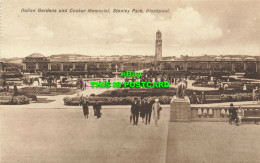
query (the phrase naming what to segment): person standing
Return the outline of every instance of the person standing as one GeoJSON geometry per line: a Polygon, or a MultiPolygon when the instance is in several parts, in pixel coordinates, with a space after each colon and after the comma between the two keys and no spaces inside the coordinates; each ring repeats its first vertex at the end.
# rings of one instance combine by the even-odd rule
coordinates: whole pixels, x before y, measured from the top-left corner
{"type": "Polygon", "coordinates": [[[82,105],[83,109],[83,113],[86,119],[86,116],[88,119],[89,110],[88,105],[88,101],[85,99],[83,99],[83,104],[82,105]]]}
{"type": "Polygon", "coordinates": [[[96,111],[98,106],[97,107],[98,102],[96,100],[94,104],[93,103],[93,108],[94,116],[98,115],[96,113],[98,112],[96,111]]]}
{"type": "Polygon", "coordinates": [[[79,105],[81,106],[83,104],[83,100],[84,98],[83,93],[80,98],[80,102],[79,105]]]}
{"type": "Polygon", "coordinates": [[[143,124],[144,123],[145,117],[145,110],[144,103],[145,101],[142,97],[139,103],[140,116],[142,119],[143,124]]]}
{"type": "Polygon", "coordinates": [[[258,87],[256,85],[255,90],[254,88],[252,94],[253,98],[253,102],[258,100],[258,87]]]}
{"type": "Polygon", "coordinates": [[[18,89],[16,85],[16,82],[14,85],[14,96],[17,96],[18,94],[18,89]]]}
{"type": "Polygon", "coordinates": [[[216,90],[217,86],[217,79],[215,79],[214,82],[214,87],[216,90]]]}
{"type": "Polygon", "coordinates": [[[206,102],[205,93],[203,92],[202,91],[200,99],[202,100],[200,102],[203,104],[207,103],[206,102]]]}
{"type": "Polygon", "coordinates": [[[233,103],[230,104],[229,115],[229,122],[232,126],[232,122],[233,120],[236,121],[237,117],[237,112],[235,108],[233,107],[233,103]]]}
{"type": "Polygon", "coordinates": [[[102,117],[101,116],[101,105],[97,100],[95,104],[93,107],[94,109],[95,107],[94,111],[95,109],[95,114],[97,117],[98,118],[102,117]]]}
{"type": "Polygon", "coordinates": [[[151,116],[152,108],[151,101],[150,103],[147,99],[144,103],[145,113],[145,120],[146,118],[145,122],[146,126],[148,122],[150,125],[151,116]]]}
{"type": "Polygon", "coordinates": [[[155,99],[155,102],[152,107],[153,115],[153,117],[155,122],[156,128],[158,125],[158,121],[160,117],[160,112],[162,109],[159,102],[159,99],[155,99]]]}
{"type": "Polygon", "coordinates": [[[243,86],[243,91],[247,91],[247,87],[245,83],[243,86]]]}
{"type": "Polygon", "coordinates": [[[237,111],[237,125],[240,126],[241,124],[242,119],[244,116],[244,111],[241,106],[237,109],[236,113],[237,111]]]}
{"type": "Polygon", "coordinates": [[[134,121],[133,125],[137,125],[138,124],[139,112],[139,105],[137,100],[135,97],[133,104],[132,102],[131,110],[133,117],[133,123],[134,121]]]}

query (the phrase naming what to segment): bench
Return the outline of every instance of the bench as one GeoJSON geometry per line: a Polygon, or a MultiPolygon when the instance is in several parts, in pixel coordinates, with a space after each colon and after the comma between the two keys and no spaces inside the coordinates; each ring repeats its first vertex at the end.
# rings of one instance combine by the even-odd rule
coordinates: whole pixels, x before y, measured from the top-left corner
{"type": "Polygon", "coordinates": [[[206,103],[211,102],[221,102],[221,99],[219,95],[205,95],[205,101],[206,103]]]}
{"type": "Polygon", "coordinates": [[[256,125],[260,120],[260,108],[255,108],[257,109],[244,109],[244,118],[243,116],[242,121],[252,121],[252,119],[255,123],[256,125]]]}
{"type": "Polygon", "coordinates": [[[77,87],[77,85],[76,84],[64,83],[66,84],[61,84],[61,87],[71,88],[72,87],[77,87]]]}
{"type": "Polygon", "coordinates": [[[55,83],[42,83],[42,86],[53,87],[57,87],[57,84],[55,83]]]}

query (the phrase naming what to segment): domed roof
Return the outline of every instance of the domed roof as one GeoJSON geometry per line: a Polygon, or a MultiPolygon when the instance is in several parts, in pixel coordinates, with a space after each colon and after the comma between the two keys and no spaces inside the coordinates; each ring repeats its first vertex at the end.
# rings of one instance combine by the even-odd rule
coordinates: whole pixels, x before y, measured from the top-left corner
{"type": "Polygon", "coordinates": [[[45,56],[39,53],[34,53],[30,55],[25,58],[45,58],[45,56]]]}

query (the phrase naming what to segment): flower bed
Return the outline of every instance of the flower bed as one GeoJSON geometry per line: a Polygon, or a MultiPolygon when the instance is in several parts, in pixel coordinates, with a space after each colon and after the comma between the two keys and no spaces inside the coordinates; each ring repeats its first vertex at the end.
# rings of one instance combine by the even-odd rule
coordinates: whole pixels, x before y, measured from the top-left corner
{"type": "Polygon", "coordinates": [[[63,95],[65,94],[66,95],[70,95],[76,93],[76,90],[67,88],[63,88],[49,87],[26,87],[22,88],[18,91],[22,93],[22,94],[25,93],[37,95],[61,95],[59,94],[63,95]]]}
{"type": "MultiPolygon", "coordinates": [[[[127,105],[131,104],[134,100],[134,98],[140,98],[136,96],[137,97],[131,96],[133,97],[128,96],[126,97],[90,97],[89,100],[89,105],[92,105],[97,101],[103,105],[127,105]]],[[[80,103],[80,97],[65,97],[63,100],[65,105],[79,105],[80,103]]],[[[158,97],[161,104],[170,104],[170,103],[172,96],[162,96],[158,97]]],[[[154,100],[152,99],[158,98],[155,96],[151,96],[149,97],[143,98],[146,99],[149,101],[154,100]]]]}
{"type": "Polygon", "coordinates": [[[252,100],[252,93],[238,93],[236,94],[231,94],[227,95],[225,94],[221,94],[220,99],[221,97],[221,101],[227,102],[242,101],[248,101],[252,100]]]}
{"type": "MultiPolygon", "coordinates": [[[[108,90],[96,96],[103,97],[118,97],[137,96],[141,97],[158,96],[172,96],[176,95],[176,89],[174,88],[168,88],[164,89],[160,88],[157,89],[157,88],[144,89],[140,88],[135,89],[131,88],[133,89],[124,89],[112,90],[108,90]]],[[[205,95],[212,95],[227,94],[244,93],[248,93],[252,92],[250,90],[246,91],[243,91],[242,89],[240,90],[225,90],[221,91],[217,90],[212,90],[204,91],[205,95]]],[[[190,96],[194,93],[192,92],[196,92],[197,95],[200,95],[202,91],[196,90],[186,90],[186,95],[190,96]]]]}
{"type": "Polygon", "coordinates": [[[5,105],[18,105],[25,104],[29,104],[30,101],[29,98],[23,95],[16,96],[8,95],[1,95],[0,98],[0,104],[5,105]]]}

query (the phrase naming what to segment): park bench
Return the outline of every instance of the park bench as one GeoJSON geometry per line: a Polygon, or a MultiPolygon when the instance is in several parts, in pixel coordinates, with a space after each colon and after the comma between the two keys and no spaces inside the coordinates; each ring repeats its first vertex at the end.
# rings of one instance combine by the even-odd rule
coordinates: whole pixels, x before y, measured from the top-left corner
{"type": "Polygon", "coordinates": [[[210,102],[214,102],[212,103],[216,102],[220,102],[221,100],[220,96],[218,95],[205,95],[206,103],[210,102]]]}
{"type": "Polygon", "coordinates": [[[67,87],[65,88],[72,87],[77,87],[77,85],[75,84],[69,83],[68,83],[61,84],[61,87],[67,87]]]}
{"type": "Polygon", "coordinates": [[[244,109],[244,116],[242,120],[243,121],[253,121],[257,124],[260,120],[260,108],[255,108],[257,109],[244,109]]]}
{"type": "Polygon", "coordinates": [[[55,83],[42,83],[42,86],[55,87],[57,87],[57,84],[55,83]]]}
{"type": "Polygon", "coordinates": [[[0,96],[0,104],[7,104],[12,100],[12,96],[0,96]]]}

